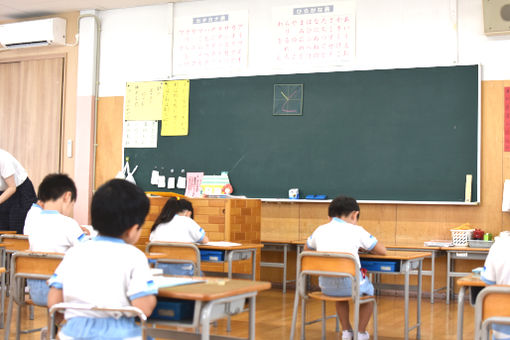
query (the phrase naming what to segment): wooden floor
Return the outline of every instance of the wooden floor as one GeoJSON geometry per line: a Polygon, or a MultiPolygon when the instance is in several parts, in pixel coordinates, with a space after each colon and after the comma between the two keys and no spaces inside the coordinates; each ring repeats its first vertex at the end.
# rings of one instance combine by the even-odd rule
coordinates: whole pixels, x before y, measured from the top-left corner
{"type": "MultiPolygon", "coordinates": [[[[294,291],[290,290],[284,295],[280,289],[274,289],[260,293],[257,297],[256,338],[263,340],[289,339],[291,326],[294,291]]],[[[457,317],[457,303],[446,305],[444,300],[438,300],[432,305],[428,299],[422,299],[422,339],[447,340],[456,339],[457,317]]],[[[378,298],[379,324],[379,339],[383,340],[398,339],[403,339],[404,301],[402,297],[384,296],[378,298]]],[[[24,310],[22,314],[22,328],[29,328],[42,327],[46,321],[46,309],[35,307],[35,321],[28,320],[28,310],[24,310]]],[[[248,321],[248,312],[243,314],[233,317],[231,336],[247,337],[248,321]]],[[[467,303],[465,307],[464,325],[465,323],[464,339],[473,339],[473,327],[474,309],[467,303]]],[[[312,300],[307,310],[307,319],[317,318],[320,314],[320,304],[312,300]]],[[[320,339],[321,331],[319,323],[307,327],[307,339],[320,339]]],[[[340,334],[335,332],[334,320],[329,320],[327,326],[327,339],[341,339],[340,334]]],[[[217,327],[212,327],[212,334],[227,335],[225,320],[219,320],[217,327]]],[[[410,317],[413,324],[416,319],[416,299],[412,298],[410,304],[410,317]]],[[[21,339],[40,339],[40,333],[21,335],[21,339]]],[[[13,322],[10,339],[15,339],[13,332],[15,327],[13,322]]],[[[333,312],[333,304],[328,304],[328,312],[333,312]]],[[[412,331],[410,339],[416,338],[416,331],[412,331]]],[[[0,339],[4,339],[4,330],[0,330],[0,339]]],[[[372,335],[372,327],[370,323],[370,332],[372,335]]]]}

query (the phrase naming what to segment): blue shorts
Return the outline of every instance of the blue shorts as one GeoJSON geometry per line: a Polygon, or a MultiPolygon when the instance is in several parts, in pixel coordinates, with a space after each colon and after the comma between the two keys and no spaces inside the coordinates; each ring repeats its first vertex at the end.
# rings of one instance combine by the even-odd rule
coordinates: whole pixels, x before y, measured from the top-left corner
{"type": "MultiPolygon", "coordinates": [[[[319,276],[319,285],[323,294],[331,296],[343,297],[352,296],[352,280],[347,277],[331,277],[319,276]]],[[[372,284],[369,279],[366,277],[360,279],[360,295],[374,295],[374,288],[372,284]]]]}
{"type": "Polygon", "coordinates": [[[194,266],[193,264],[185,263],[161,263],[161,262],[156,265],[156,269],[157,268],[163,269],[163,273],[166,275],[193,276],[194,274],[194,266]]]}
{"type": "Polygon", "coordinates": [[[134,318],[122,317],[117,319],[112,317],[102,318],[75,317],[69,318],[59,334],[65,339],[97,340],[130,339],[141,339],[141,329],[135,322],[134,318]]]}
{"type": "Polygon", "coordinates": [[[510,325],[495,324],[491,326],[494,332],[493,339],[500,340],[510,340],[510,325]]]}
{"type": "Polygon", "coordinates": [[[47,299],[50,287],[47,284],[46,280],[27,279],[27,284],[29,288],[29,293],[32,300],[36,305],[41,306],[47,306],[47,299]]]}

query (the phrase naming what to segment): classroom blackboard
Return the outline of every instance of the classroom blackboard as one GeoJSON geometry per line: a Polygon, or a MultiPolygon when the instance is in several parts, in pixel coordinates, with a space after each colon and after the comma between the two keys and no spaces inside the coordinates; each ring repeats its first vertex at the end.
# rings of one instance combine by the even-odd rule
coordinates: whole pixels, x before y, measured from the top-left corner
{"type": "Polygon", "coordinates": [[[466,175],[473,175],[472,201],[478,201],[479,161],[479,65],[462,66],[258,76],[190,80],[189,135],[176,137],[158,137],[158,147],[154,149],[125,148],[131,166],[140,165],[134,179],[146,191],[159,190],[150,183],[151,171],[156,168],[164,175],[169,176],[170,170],[192,172],[201,171],[211,176],[227,170],[236,195],[245,195],[251,198],[287,198],[289,188],[299,188],[301,197],[312,194],[322,194],[332,198],[342,193],[362,200],[445,202],[461,202],[465,201],[466,175]],[[275,84],[303,84],[302,115],[274,115],[275,84]]]}

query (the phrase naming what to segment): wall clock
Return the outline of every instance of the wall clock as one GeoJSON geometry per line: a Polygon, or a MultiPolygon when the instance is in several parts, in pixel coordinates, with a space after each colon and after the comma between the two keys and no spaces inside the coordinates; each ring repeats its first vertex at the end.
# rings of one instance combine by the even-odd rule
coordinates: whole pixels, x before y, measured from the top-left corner
{"type": "Polygon", "coordinates": [[[302,115],[303,97],[303,84],[275,84],[274,87],[273,110],[273,115],[302,115]]]}

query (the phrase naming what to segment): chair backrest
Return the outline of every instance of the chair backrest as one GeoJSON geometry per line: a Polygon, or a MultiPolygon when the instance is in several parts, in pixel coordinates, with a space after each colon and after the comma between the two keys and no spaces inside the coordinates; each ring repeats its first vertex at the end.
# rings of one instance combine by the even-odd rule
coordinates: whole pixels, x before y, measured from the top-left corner
{"type": "Polygon", "coordinates": [[[305,296],[306,292],[306,275],[319,276],[327,276],[348,277],[353,280],[353,290],[359,291],[360,271],[359,266],[354,256],[350,253],[328,252],[304,251],[298,256],[298,283],[299,291],[302,296],[305,296]]]}
{"type": "Polygon", "coordinates": [[[200,252],[198,248],[195,244],[189,243],[181,243],[159,242],[150,242],[146,247],[146,252],[151,253],[162,253],[168,256],[164,258],[158,259],[158,262],[171,263],[190,263],[194,265],[194,271],[195,275],[200,275],[200,269],[201,263],[200,256],[200,252]]]}
{"type": "Polygon", "coordinates": [[[5,248],[7,252],[21,251],[28,250],[29,248],[29,242],[28,237],[27,235],[11,234],[4,234],[0,235],[0,243],[4,243],[5,244],[5,248]]]}
{"type": "Polygon", "coordinates": [[[63,258],[64,254],[54,253],[32,252],[27,252],[17,251],[12,254],[10,268],[10,292],[16,301],[20,304],[23,300],[24,290],[24,279],[35,279],[46,280],[50,278],[53,274],[63,258]]]}
{"type": "Polygon", "coordinates": [[[493,286],[489,286],[480,291],[476,299],[475,308],[475,339],[482,339],[488,332],[488,327],[490,323],[499,323],[510,324],[510,285],[497,285],[493,286]]]}
{"type": "Polygon", "coordinates": [[[58,253],[34,252],[27,251],[25,252],[18,251],[12,255],[11,262],[11,274],[14,275],[28,274],[41,276],[43,279],[47,277],[48,278],[53,274],[63,258],[64,254],[58,253]]]}

